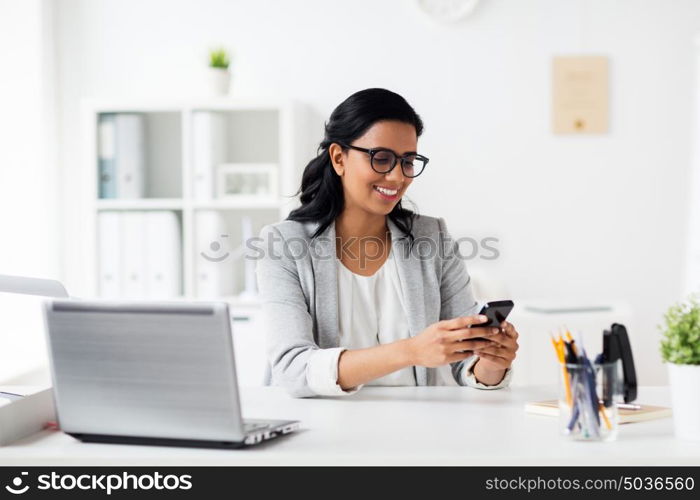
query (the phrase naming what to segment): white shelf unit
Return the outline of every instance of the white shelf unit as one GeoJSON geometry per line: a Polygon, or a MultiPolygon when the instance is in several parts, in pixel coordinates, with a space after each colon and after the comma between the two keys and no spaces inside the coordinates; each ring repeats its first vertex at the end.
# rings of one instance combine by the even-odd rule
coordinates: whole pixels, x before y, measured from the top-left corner
{"type": "Polygon", "coordinates": [[[84,232],[90,261],[85,263],[88,284],[93,296],[100,296],[99,214],[106,212],[124,213],[138,211],[174,211],[180,223],[181,293],[171,298],[194,299],[224,299],[243,309],[257,307],[257,299],[248,295],[243,297],[245,266],[242,258],[232,259],[216,273],[227,285],[221,294],[203,293],[198,285],[199,269],[204,267],[202,254],[214,250],[231,253],[242,244],[242,221],[245,216],[252,224],[252,235],[256,237],[263,225],[284,219],[297,204],[293,196],[298,189],[303,168],[314,153],[307,140],[308,116],[306,108],[295,101],[226,99],[167,102],[86,100],[83,104],[85,138],[86,206],[91,207],[89,220],[84,232]],[[98,153],[99,149],[99,122],[101,114],[122,114],[142,115],[144,126],[144,197],[127,199],[113,198],[100,198],[98,153]],[[217,164],[276,166],[274,195],[251,193],[244,196],[216,198],[216,168],[217,164]],[[204,227],[197,227],[203,213],[210,213],[223,223],[219,230],[207,235],[204,227]],[[194,185],[201,180],[201,157],[208,158],[212,167],[207,190],[194,185]],[[200,150],[210,146],[211,150],[202,155],[200,150]]]}

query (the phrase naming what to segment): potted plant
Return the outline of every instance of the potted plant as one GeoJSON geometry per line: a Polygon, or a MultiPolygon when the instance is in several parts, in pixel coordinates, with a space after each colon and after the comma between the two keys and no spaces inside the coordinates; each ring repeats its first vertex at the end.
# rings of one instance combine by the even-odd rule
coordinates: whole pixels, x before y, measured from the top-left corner
{"type": "Polygon", "coordinates": [[[677,436],[685,439],[700,440],[700,306],[697,296],[691,296],[687,301],[670,307],[664,317],[663,336],[661,343],[661,351],[664,362],[668,363],[669,374],[675,431],[677,436]]]}
{"type": "Polygon", "coordinates": [[[224,95],[228,94],[230,85],[230,69],[229,71],[230,60],[228,52],[222,48],[210,50],[209,58],[210,85],[213,92],[218,95],[224,95]]]}

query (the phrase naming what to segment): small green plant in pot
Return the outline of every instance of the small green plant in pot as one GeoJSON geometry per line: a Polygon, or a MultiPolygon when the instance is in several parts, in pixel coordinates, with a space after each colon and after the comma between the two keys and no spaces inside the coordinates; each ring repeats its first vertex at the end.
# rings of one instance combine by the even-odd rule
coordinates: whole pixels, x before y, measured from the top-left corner
{"type": "Polygon", "coordinates": [[[692,296],[686,301],[675,305],[669,308],[664,317],[664,323],[661,327],[663,334],[660,348],[663,360],[668,364],[675,430],[677,436],[685,439],[700,440],[700,304],[697,296],[692,296]]]}
{"type": "Polygon", "coordinates": [[[231,75],[230,72],[230,57],[228,52],[225,48],[210,49],[209,56],[210,85],[213,92],[217,95],[226,95],[229,91],[231,75]]]}

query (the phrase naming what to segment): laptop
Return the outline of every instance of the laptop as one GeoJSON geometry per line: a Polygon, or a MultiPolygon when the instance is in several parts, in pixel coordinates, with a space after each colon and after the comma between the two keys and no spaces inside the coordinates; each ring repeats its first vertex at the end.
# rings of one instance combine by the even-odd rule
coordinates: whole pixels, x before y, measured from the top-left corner
{"type": "Polygon", "coordinates": [[[300,422],[289,420],[243,420],[241,413],[228,304],[221,302],[196,302],[93,301],[56,299],[44,302],[44,313],[57,413],[61,430],[82,441],[89,442],[226,448],[236,448],[259,443],[297,430],[300,422]]]}

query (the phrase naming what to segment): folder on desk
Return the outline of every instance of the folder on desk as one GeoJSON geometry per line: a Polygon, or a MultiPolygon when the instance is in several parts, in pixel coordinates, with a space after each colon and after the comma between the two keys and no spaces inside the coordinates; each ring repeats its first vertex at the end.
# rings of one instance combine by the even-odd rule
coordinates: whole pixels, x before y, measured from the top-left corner
{"type": "MultiPolygon", "coordinates": [[[[638,422],[668,417],[672,414],[671,408],[659,406],[647,405],[641,405],[641,408],[633,410],[620,408],[618,409],[619,417],[619,423],[621,424],[638,422]]],[[[545,401],[529,402],[525,404],[525,411],[528,413],[555,417],[559,415],[558,400],[547,400],[545,401]]]]}
{"type": "Polygon", "coordinates": [[[48,422],[55,421],[56,417],[54,406],[53,392],[52,388],[33,386],[0,386],[0,446],[5,446],[15,441],[40,431],[44,428],[48,422]]]}

